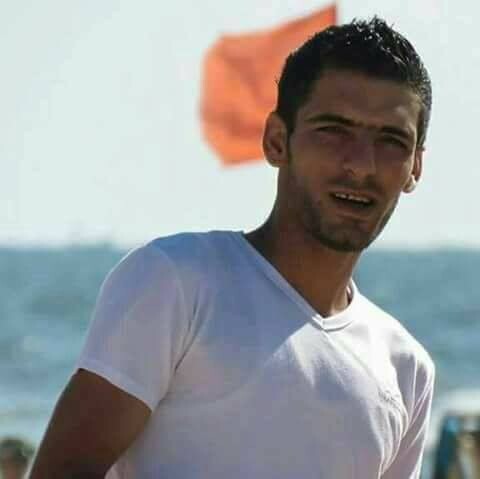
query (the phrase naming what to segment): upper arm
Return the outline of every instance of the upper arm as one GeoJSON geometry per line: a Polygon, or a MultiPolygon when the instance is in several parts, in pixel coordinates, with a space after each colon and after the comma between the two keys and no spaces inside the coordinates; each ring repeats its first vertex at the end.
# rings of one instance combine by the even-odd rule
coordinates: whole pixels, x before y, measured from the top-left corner
{"type": "Polygon", "coordinates": [[[420,477],[424,453],[429,430],[432,402],[434,390],[434,383],[435,371],[433,363],[430,362],[428,368],[423,373],[426,377],[426,381],[421,391],[411,415],[409,426],[402,440],[398,451],[395,458],[386,472],[382,475],[382,479],[419,479],[420,477]]]}
{"type": "Polygon", "coordinates": [[[58,401],[32,467],[30,479],[52,479],[78,476],[84,478],[103,478],[110,467],[129,446],[143,429],[150,415],[150,410],[144,403],[118,388],[96,374],[80,369],[74,374],[64,390],[58,401]]]}
{"type": "Polygon", "coordinates": [[[149,247],[143,247],[126,256],[111,272],[102,285],[84,346],[76,365],[77,370],[66,387],[57,404],[33,467],[31,479],[76,478],[56,471],[72,470],[83,471],[79,476],[83,479],[103,477],[109,468],[142,430],[149,416],[166,393],[175,368],[183,351],[188,323],[181,285],[174,266],[166,255],[149,247]]]}

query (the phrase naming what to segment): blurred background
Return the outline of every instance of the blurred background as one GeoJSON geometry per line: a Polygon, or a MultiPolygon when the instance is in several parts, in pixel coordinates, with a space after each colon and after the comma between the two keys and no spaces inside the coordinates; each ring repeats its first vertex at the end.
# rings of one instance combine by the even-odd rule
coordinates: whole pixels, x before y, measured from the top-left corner
{"type": "MultiPolygon", "coordinates": [[[[174,2],[110,0],[65,2],[58,0],[10,2],[0,0],[0,278],[0,436],[18,435],[38,445],[55,402],[70,374],[84,337],[100,283],[108,271],[127,250],[155,237],[177,232],[219,229],[249,230],[265,220],[275,195],[275,172],[262,161],[231,167],[223,167],[202,137],[198,112],[204,54],[220,35],[269,28],[322,7],[326,2],[305,0],[179,1],[174,2]]],[[[447,410],[480,411],[480,296],[475,282],[480,266],[480,229],[476,194],[480,178],[480,166],[476,157],[479,113],[480,56],[476,20],[480,5],[475,0],[402,0],[341,0],[337,3],[339,23],[379,14],[413,42],[431,74],[434,92],[433,114],[427,142],[423,178],[416,192],[404,197],[384,233],[362,259],[355,277],[362,292],[398,318],[432,355],[437,367],[437,380],[426,467],[428,472],[442,417],[447,410]]]]}

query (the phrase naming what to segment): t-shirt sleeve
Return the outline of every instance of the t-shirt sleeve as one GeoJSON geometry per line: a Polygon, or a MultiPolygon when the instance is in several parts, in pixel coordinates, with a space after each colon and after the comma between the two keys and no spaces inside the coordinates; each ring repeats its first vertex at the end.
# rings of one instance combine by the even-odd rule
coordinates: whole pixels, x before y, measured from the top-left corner
{"type": "Polygon", "coordinates": [[[189,322],[181,283],[174,265],[166,254],[159,248],[150,244],[133,251],[124,258],[109,274],[101,287],[83,349],[77,361],[75,370],[84,369],[92,372],[104,378],[114,385],[140,400],[153,410],[166,393],[174,371],[183,352],[184,339],[188,330],[189,322]]]}
{"type": "Polygon", "coordinates": [[[435,369],[433,363],[429,361],[422,374],[423,378],[417,378],[417,381],[421,383],[423,387],[420,390],[420,394],[412,413],[408,428],[402,440],[396,456],[394,460],[386,472],[382,475],[382,479],[419,479],[420,477],[423,459],[430,421],[432,403],[434,388],[435,369]]]}

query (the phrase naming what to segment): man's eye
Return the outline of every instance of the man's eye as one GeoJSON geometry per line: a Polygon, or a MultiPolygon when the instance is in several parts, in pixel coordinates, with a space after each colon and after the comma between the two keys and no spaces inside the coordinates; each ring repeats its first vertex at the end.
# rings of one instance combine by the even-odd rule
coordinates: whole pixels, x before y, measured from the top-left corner
{"type": "Polygon", "coordinates": [[[399,147],[407,150],[407,146],[404,142],[397,138],[392,136],[387,136],[379,138],[381,139],[379,140],[383,143],[399,147]]]}
{"type": "Polygon", "coordinates": [[[335,125],[331,125],[327,126],[318,127],[317,130],[318,131],[333,134],[344,134],[346,133],[346,129],[344,127],[335,125]]]}

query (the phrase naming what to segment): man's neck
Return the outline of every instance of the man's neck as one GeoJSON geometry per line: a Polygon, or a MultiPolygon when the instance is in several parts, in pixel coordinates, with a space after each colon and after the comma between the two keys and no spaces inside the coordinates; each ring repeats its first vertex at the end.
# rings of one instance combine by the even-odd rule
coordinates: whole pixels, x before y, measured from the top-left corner
{"type": "Polygon", "coordinates": [[[245,236],[255,249],[270,262],[298,293],[318,312],[325,317],[331,316],[338,313],[347,307],[349,301],[348,286],[356,263],[361,253],[347,253],[334,251],[321,244],[318,240],[296,231],[292,228],[282,230],[276,226],[271,217],[265,224],[245,236]]]}

